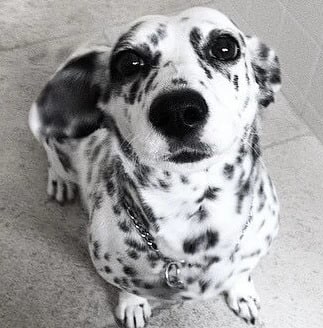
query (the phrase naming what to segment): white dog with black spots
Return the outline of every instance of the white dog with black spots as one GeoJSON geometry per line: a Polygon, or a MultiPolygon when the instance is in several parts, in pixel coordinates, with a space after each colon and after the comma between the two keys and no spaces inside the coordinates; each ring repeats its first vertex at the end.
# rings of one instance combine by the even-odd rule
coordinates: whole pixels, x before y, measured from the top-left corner
{"type": "Polygon", "coordinates": [[[250,274],[261,258],[266,255],[278,230],[279,207],[275,189],[261,158],[258,135],[260,114],[273,100],[280,86],[280,74],[279,63],[274,51],[254,37],[245,36],[233,22],[220,12],[206,8],[192,8],[174,16],[146,16],[135,21],[115,43],[112,49],[103,45],[77,52],[62,65],[47,84],[32,107],[29,118],[30,129],[47,151],[49,166],[48,194],[60,202],[74,199],[77,186],[89,214],[89,251],[95,267],[103,279],[121,289],[116,314],[118,321],[126,327],[143,327],[151,315],[149,299],[161,299],[176,302],[207,299],[222,295],[233,312],[248,323],[256,324],[260,301],[250,274]]]}

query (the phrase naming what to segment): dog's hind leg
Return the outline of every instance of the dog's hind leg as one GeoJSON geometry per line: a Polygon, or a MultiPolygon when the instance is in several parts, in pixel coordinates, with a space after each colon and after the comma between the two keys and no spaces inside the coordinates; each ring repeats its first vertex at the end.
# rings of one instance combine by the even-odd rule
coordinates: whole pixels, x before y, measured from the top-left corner
{"type": "Polygon", "coordinates": [[[72,157],[75,151],[73,148],[78,146],[71,144],[70,140],[65,142],[61,143],[54,139],[49,139],[43,143],[43,144],[47,154],[48,162],[48,179],[47,192],[49,196],[57,201],[61,204],[65,203],[65,202],[74,200],[77,190],[77,173],[72,157]]]}
{"type": "Polygon", "coordinates": [[[48,177],[47,192],[49,196],[61,204],[65,203],[67,201],[72,201],[75,197],[77,189],[77,171],[75,163],[75,159],[79,142],[75,139],[64,138],[60,139],[52,136],[47,136],[40,133],[39,132],[42,127],[42,123],[39,119],[38,111],[39,109],[35,103],[31,109],[29,117],[29,125],[33,133],[37,139],[43,146],[46,152],[48,161],[48,177]]]}

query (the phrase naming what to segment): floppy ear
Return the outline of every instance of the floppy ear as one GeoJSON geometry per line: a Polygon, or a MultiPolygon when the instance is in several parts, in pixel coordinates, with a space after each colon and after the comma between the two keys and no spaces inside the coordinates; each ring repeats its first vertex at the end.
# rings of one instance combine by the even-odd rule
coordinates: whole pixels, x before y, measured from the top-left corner
{"type": "Polygon", "coordinates": [[[246,41],[247,45],[251,58],[251,63],[255,76],[255,80],[259,87],[258,102],[261,107],[266,107],[272,102],[274,102],[275,93],[279,91],[281,86],[281,77],[280,66],[278,58],[273,50],[263,43],[256,37],[247,37],[246,41]]]}
{"type": "Polygon", "coordinates": [[[100,127],[103,116],[97,105],[98,101],[103,94],[103,87],[107,80],[105,74],[108,63],[109,52],[109,48],[104,46],[100,46],[81,52],[79,50],[70,57],[65,64],[61,66],[46,85],[33,105],[30,115],[30,124],[32,128],[32,117],[37,117],[38,122],[39,131],[33,131],[37,138],[41,137],[68,138],[78,138],[88,135],[100,127]]]}

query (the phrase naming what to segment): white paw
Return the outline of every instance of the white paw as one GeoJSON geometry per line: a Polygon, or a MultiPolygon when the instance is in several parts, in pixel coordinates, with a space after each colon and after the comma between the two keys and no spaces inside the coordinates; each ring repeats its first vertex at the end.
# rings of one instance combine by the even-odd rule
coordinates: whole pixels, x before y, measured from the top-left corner
{"type": "Polygon", "coordinates": [[[232,288],[224,293],[225,299],[228,306],[237,316],[243,319],[246,323],[250,324],[255,325],[259,315],[260,306],[260,302],[259,297],[256,291],[252,280],[245,279],[241,279],[234,284],[232,288]]]}
{"type": "Polygon", "coordinates": [[[48,172],[48,181],[47,192],[50,198],[54,199],[61,204],[65,203],[67,201],[71,201],[75,198],[77,190],[77,186],[73,183],[69,181],[67,181],[58,176],[54,169],[51,167],[49,167],[48,172]]]}
{"type": "Polygon", "coordinates": [[[116,316],[119,321],[123,327],[130,328],[143,328],[146,324],[148,320],[151,315],[151,308],[149,304],[146,299],[123,291],[119,295],[119,302],[116,308],[116,316]]]}

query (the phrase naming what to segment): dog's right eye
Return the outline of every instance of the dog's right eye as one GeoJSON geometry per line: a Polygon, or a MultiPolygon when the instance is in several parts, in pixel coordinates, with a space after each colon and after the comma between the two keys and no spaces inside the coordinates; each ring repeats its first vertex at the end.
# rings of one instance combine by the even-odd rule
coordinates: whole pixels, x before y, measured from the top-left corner
{"type": "Polygon", "coordinates": [[[130,77],[135,75],[139,73],[145,65],[144,61],[136,52],[127,50],[129,51],[124,51],[120,53],[116,56],[115,63],[115,67],[119,74],[123,76],[124,77],[130,77]]]}

